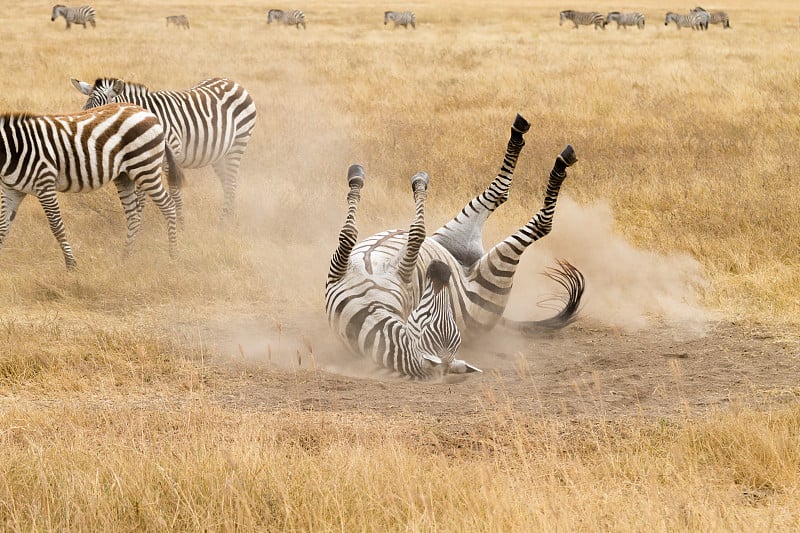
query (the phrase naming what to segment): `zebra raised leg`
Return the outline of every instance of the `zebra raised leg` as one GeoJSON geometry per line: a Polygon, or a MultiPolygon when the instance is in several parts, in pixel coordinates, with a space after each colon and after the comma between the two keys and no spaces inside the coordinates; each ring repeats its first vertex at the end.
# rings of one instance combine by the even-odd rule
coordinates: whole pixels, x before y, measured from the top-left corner
{"type": "Polygon", "coordinates": [[[359,165],[351,165],[348,171],[348,183],[350,189],[347,196],[348,207],[346,220],[339,234],[339,244],[333,255],[328,276],[328,284],[340,281],[345,274],[350,261],[350,255],[358,237],[358,230],[355,221],[356,212],[360,198],[360,192],[364,185],[365,179],[364,168],[359,165]]]}

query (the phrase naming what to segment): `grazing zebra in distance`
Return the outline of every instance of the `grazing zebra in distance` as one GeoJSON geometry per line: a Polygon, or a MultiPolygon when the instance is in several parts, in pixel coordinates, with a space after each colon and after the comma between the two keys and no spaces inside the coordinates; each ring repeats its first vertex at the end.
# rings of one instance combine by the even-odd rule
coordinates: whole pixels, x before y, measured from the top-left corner
{"type": "Polygon", "coordinates": [[[413,378],[426,379],[450,373],[480,372],[477,367],[454,357],[462,338],[461,331],[474,336],[482,334],[498,324],[525,332],[560,328],[575,320],[584,288],[584,276],[565,260],[547,274],[566,290],[563,309],[547,320],[519,322],[502,317],[520,258],[527,247],[550,231],[557,198],[568,167],[577,160],[570,145],[557,158],[550,175],[543,206],[526,225],[485,253],[481,235],[484,222],[508,197],[515,166],[524,143],[523,134],[529,130],[529,123],[518,115],[514,123],[501,168],[496,178],[482,193],[471,200],[454,219],[426,239],[424,212],[429,177],[423,172],[416,174],[411,181],[416,213],[408,231],[394,230],[381,232],[357,244],[358,233],[355,217],[365,179],[363,167],[351,165],[348,175],[349,187],[347,216],[339,236],[339,244],[332,257],[326,284],[326,308],[330,326],[353,352],[370,357],[378,364],[413,378]]]}
{"type": "Polygon", "coordinates": [[[165,146],[163,129],[157,117],[143,108],[130,104],[112,104],[97,109],[64,115],[2,114],[0,118],[0,187],[3,193],[0,214],[0,250],[25,195],[36,195],[44,210],[52,232],[61,246],[67,269],[72,270],[77,265],[65,232],[56,192],[85,192],[97,189],[111,181],[115,183],[127,220],[126,252],[130,250],[141,224],[134,184],[151,197],[167,221],[170,255],[175,257],[176,241],[176,207],[162,184],[162,163],[166,155],[169,165],[168,181],[174,183],[180,180],[180,175],[169,150],[165,146]]]}
{"type": "Polygon", "coordinates": [[[393,27],[402,26],[407,29],[409,25],[415,30],[415,16],[414,12],[408,11],[401,12],[389,11],[384,11],[384,25],[387,25],[391,21],[395,23],[393,27]]]}
{"type": "Polygon", "coordinates": [[[731,28],[728,14],[723,11],[708,11],[697,5],[692,11],[693,13],[700,12],[707,13],[709,17],[708,24],[722,24],[724,29],[729,29],[731,28]]]}
{"type": "Polygon", "coordinates": [[[272,23],[273,21],[282,22],[286,25],[294,25],[298,30],[302,24],[303,29],[306,29],[306,24],[304,12],[300,10],[295,10],[285,11],[277,9],[270,9],[268,12],[268,23],[272,23]]]}
{"type": "Polygon", "coordinates": [[[86,29],[87,22],[91,24],[93,28],[96,27],[95,17],[96,13],[94,8],[90,6],[84,6],[72,8],[61,5],[54,5],[52,9],[51,18],[51,22],[56,20],[58,17],[63,16],[66,22],[66,29],[70,29],[72,24],[80,24],[86,29]]]}
{"type": "Polygon", "coordinates": [[[169,27],[170,23],[177,27],[181,27],[186,29],[190,29],[188,17],[185,15],[175,15],[171,16],[166,16],[166,26],[169,27]]]}
{"type": "Polygon", "coordinates": [[[703,12],[698,12],[686,14],[678,14],[673,12],[669,12],[666,14],[664,26],[668,26],[670,22],[674,22],[679,30],[683,27],[690,27],[694,30],[706,30],[708,26],[708,14],[703,12]]]}
{"type": "Polygon", "coordinates": [[[644,29],[645,25],[645,18],[642,13],[634,12],[620,13],[622,12],[614,11],[607,14],[605,21],[606,25],[616,20],[617,24],[617,30],[621,27],[626,30],[628,26],[636,26],[640,29],[644,29]]]}
{"type": "MultiPolygon", "coordinates": [[[[110,102],[129,102],[142,106],[155,114],[164,126],[166,140],[181,168],[199,168],[211,165],[221,182],[224,195],[222,219],[226,220],[233,215],[238,173],[242,156],[246,148],[256,121],[256,106],[248,93],[242,86],[228,79],[216,78],[206,80],[187,90],[179,91],[152,91],[143,85],[112,78],[102,78],[95,81],[93,85],[73,78],[72,83],[77,90],[89,98],[82,108],[87,109],[100,106],[110,102]]],[[[178,221],[182,223],[182,199],[179,186],[170,189],[178,211],[178,221]]]]}
{"type": "Polygon", "coordinates": [[[605,21],[602,14],[597,12],[580,12],[572,10],[560,11],[560,20],[559,25],[563,25],[564,21],[569,20],[573,22],[576,30],[580,25],[594,25],[595,29],[600,28],[605,30],[605,21]]]}

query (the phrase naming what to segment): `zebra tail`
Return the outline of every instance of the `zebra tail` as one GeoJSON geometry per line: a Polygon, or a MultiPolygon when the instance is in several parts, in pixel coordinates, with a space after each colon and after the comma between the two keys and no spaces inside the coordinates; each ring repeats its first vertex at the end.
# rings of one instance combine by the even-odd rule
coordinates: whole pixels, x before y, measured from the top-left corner
{"type": "Polygon", "coordinates": [[[565,294],[553,296],[544,301],[557,300],[563,303],[563,308],[555,315],[546,319],[535,321],[515,321],[502,316],[500,324],[509,329],[529,334],[545,331],[560,329],[577,320],[582,297],[585,289],[585,279],[582,273],[566,260],[557,260],[557,267],[547,269],[545,275],[559,284],[564,289],[565,294]]]}
{"type": "Polygon", "coordinates": [[[168,165],[168,171],[167,180],[170,188],[179,188],[183,187],[185,181],[185,177],[182,170],[178,165],[171,149],[167,146],[165,146],[165,154],[168,165]]]}

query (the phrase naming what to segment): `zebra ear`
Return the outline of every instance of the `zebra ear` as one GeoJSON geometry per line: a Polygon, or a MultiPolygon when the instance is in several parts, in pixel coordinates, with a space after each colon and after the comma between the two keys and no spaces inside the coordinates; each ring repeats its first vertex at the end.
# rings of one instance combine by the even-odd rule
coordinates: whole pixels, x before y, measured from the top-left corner
{"type": "Polygon", "coordinates": [[[71,78],[71,83],[78,91],[87,96],[91,94],[93,86],[85,82],[78,80],[74,78],[71,78]]]}
{"type": "Polygon", "coordinates": [[[125,84],[123,80],[118,79],[113,82],[110,92],[109,97],[114,97],[122,93],[125,84]]]}

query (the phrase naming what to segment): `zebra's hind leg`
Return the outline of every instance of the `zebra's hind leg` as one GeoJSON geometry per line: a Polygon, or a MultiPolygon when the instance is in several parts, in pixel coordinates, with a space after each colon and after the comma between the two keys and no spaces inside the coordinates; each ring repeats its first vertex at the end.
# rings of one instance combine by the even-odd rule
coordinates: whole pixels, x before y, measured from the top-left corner
{"type": "Polygon", "coordinates": [[[355,216],[361,193],[365,180],[364,170],[362,166],[354,164],[348,168],[348,179],[349,191],[347,196],[348,208],[345,222],[339,234],[339,244],[332,257],[328,277],[328,283],[339,281],[345,274],[349,264],[350,254],[358,239],[358,230],[355,221],[355,216]]]}
{"type": "Polygon", "coordinates": [[[473,320],[484,327],[492,327],[500,320],[508,300],[513,283],[513,278],[523,252],[533,243],[550,232],[557,199],[562,184],[566,176],[566,168],[577,161],[573,148],[568,145],[557,158],[550,174],[543,207],[524,226],[489,250],[478,262],[469,275],[469,287],[475,298],[482,302],[470,315],[473,320]]]}
{"type": "Polygon", "coordinates": [[[129,255],[141,225],[142,215],[141,215],[144,202],[144,192],[141,187],[137,187],[131,179],[126,174],[122,174],[114,181],[126,220],[127,232],[124,256],[129,255]]]}
{"type": "Polygon", "coordinates": [[[411,182],[415,203],[415,217],[410,226],[405,251],[398,266],[398,274],[401,280],[406,283],[410,283],[417,261],[419,255],[419,251],[426,236],[424,213],[425,202],[427,198],[427,189],[429,181],[429,177],[427,173],[423,172],[419,172],[412,177],[411,182]]]}
{"type": "Polygon", "coordinates": [[[25,198],[26,194],[12,189],[0,188],[0,193],[2,193],[2,198],[0,201],[0,250],[2,249],[5,239],[7,236],[11,225],[15,217],[21,201],[25,198]]]}
{"type": "Polygon", "coordinates": [[[483,256],[482,232],[484,224],[490,214],[508,199],[514,171],[521,151],[525,144],[524,135],[530,128],[529,122],[520,115],[517,115],[513,124],[500,172],[484,191],[469,202],[456,217],[434,233],[431,238],[443,246],[464,266],[470,266],[483,256]]]}
{"type": "Polygon", "coordinates": [[[42,180],[37,188],[36,193],[47,217],[52,232],[62,249],[66,265],[67,270],[71,271],[75,269],[77,264],[70,245],[67,240],[65,228],[57,199],[57,195],[53,179],[42,180]]]}
{"type": "Polygon", "coordinates": [[[176,207],[170,195],[164,187],[161,178],[160,167],[158,167],[154,173],[150,174],[137,176],[134,180],[137,186],[143,190],[152,200],[156,205],[164,217],[167,223],[167,227],[169,244],[169,253],[171,258],[175,259],[177,255],[177,224],[176,207]]]}
{"type": "Polygon", "coordinates": [[[214,170],[221,183],[223,190],[223,208],[221,217],[221,221],[225,222],[232,218],[234,214],[238,172],[242,155],[245,147],[241,146],[237,151],[229,152],[224,158],[213,165],[214,170]]]}

